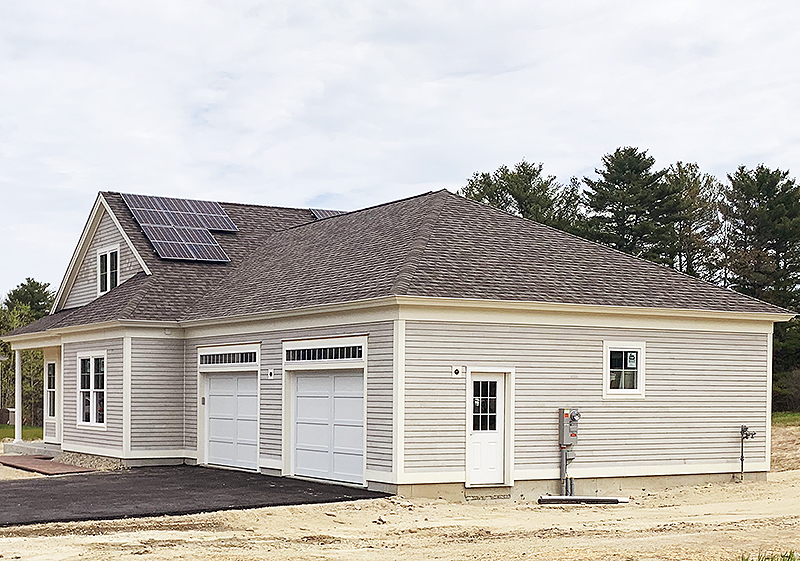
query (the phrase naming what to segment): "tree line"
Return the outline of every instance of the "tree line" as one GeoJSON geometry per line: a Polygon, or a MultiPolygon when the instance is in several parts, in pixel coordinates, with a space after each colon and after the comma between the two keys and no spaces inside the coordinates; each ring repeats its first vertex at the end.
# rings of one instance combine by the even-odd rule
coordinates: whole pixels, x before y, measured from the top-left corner
{"type": "MultiPolygon", "coordinates": [[[[0,334],[6,333],[30,323],[48,314],[54,300],[54,294],[46,283],[40,283],[31,278],[27,279],[8,293],[0,306],[0,334]]],[[[43,404],[43,354],[41,350],[26,350],[22,353],[22,369],[23,397],[22,401],[23,425],[42,426],[43,404]]],[[[11,344],[0,340],[0,353],[6,357],[5,361],[0,362],[0,408],[14,407],[15,375],[15,354],[11,349],[11,344]]]]}
{"type": "MultiPolygon", "coordinates": [[[[603,157],[594,177],[572,177],[566,184],[545,173],[543,164],[523,160],[512,168],[502,166],[493,172],[476,172],[458,194],[509,212],[574,234],[793,311],[800,311],[800,186],[787,170],[773,169],[761,164],[751,168],[741,165],[722,180],[701,170],[697,163],[677,162],[659,170],[654,157],[637,147],[621,147],[603,157]]],[[[800,319],[775,325],[773,357],[773,405],[776,410],[800,410],[800,319]]]]}

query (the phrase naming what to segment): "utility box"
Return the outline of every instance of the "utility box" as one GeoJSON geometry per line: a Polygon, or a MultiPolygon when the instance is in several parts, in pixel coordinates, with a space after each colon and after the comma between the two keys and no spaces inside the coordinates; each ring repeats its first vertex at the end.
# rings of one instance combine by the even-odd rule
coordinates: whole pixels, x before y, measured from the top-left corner
{"type": "Polygon", "coordinates": [[[581,417],[580,411],[576,408],[561,408],[559,411],[559,443],[562,448],[570,448],[577,443],[578,427],[578,422],[581,417]]]}

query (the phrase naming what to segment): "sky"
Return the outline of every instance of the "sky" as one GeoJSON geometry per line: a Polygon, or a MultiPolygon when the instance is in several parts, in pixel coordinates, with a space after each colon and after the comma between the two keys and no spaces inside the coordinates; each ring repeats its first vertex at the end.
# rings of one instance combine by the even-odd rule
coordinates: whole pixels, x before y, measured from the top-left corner
{"type": "Polygon", "coordinates": [[[442,188],[457,191],[472,174],[527,160],[544,163],[544,171],[566,182],[572,176],[593,176],[602,156],[623,145],[646,149],[660,168],[677,161],[692,162],[722,179],[739,165],[764,165],[800,173],[800,64],[799,3],[795,0],[708,0],[640,2],[618,0],[528,1],[369,1],[125,0],[1,0],[0,19],[0,297],[29,276],[58,288],[99,190],[272,205],[350,210],[442,188]]]}

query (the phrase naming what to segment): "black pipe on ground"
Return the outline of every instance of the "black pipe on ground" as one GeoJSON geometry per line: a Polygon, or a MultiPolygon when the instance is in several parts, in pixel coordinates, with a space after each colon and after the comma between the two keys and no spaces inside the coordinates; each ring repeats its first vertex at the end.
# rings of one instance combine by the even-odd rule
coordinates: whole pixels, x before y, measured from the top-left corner
{"type": "Polygon", "coordinates": [[[628,503],[629,499],[626,497],[610,497],[588,496],[554,496],[544,495],[539,497],[538,504],[546,505],[549,504],[619,504],[628,503]]]}

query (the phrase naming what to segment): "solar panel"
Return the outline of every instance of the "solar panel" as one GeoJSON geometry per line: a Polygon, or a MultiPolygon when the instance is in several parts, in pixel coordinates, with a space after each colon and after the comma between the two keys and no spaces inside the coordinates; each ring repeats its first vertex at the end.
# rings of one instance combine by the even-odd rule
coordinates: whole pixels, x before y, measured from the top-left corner
{"type": "Polygon", "coordinates": [[[322,219],[340,215],[345,213],[345,211],[332,210],[324,209],[310,209],[316,220],[320,220],[322,219]]]}
{"type": "Polygon", "coordinates": [[[215,202],[128,194],[122,194],[123,199],[158,254],[162,259],[171,259],[218,262],[231,261],[209,231],[237,232],[239,230],[219,203],[215,202]]]}

